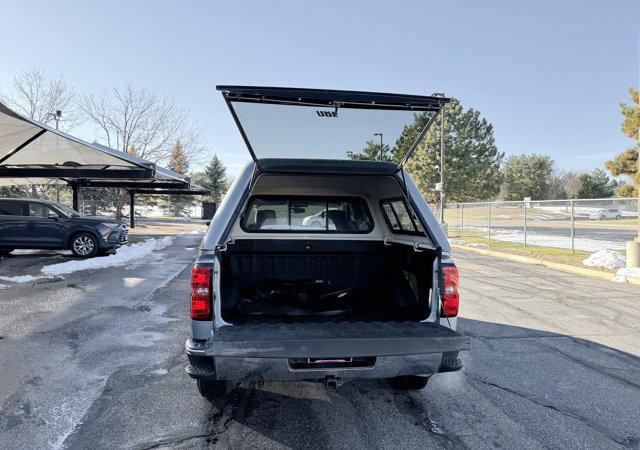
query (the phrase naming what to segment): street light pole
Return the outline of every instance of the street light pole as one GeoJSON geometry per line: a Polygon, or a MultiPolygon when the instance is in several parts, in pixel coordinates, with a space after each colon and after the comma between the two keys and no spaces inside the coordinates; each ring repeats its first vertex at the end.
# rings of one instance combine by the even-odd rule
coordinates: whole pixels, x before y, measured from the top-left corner
{"type": "MultiPolygon", "coordinates": [[[[56,110],[54,114],[54,112],[48,113],[54,118],[56,126],[56,130],[59,130],[59,122],[62,115],[62,111],[60,110],[56,110]]],[[[56,200],[59,204],[60,200],[60,192],[59,185],[56,184],[56,200]]]]}
{"type": "Polygon", "coordinates": [[[379,132],[381,133],[374,133],[374,136],[379,136],[380,138],[380,161],[383,161],[384,152],[383,141],[383,133],[379,132]]]}
{"type": "Polygon", "coordinates": [[[441,128],[440,151],[440,210],[440,223],[443,224],[445,223],[444,218],[444,196],[445,198],[444,189],[444,157],[445,153],[444,146],[445,119],[445,105],[443,105],[441,115],[441,128]]]}
{"type": "MultiPolygon", "coordinates": [[[[444,146],[445,120],[445,110],[446,104],[443,102],[441,112],[441,125],[440,148],[440,165],[439,169],[440,173],[439,191],[440,205],[440,222],[444,229],[446,225],[444,218],[444,200],[445,196],[444,187],[444,159],[445,155],[444,146]]],[[[435,93],[431,96],[438,97],[445,97],[445,93],[435,93]]]]}

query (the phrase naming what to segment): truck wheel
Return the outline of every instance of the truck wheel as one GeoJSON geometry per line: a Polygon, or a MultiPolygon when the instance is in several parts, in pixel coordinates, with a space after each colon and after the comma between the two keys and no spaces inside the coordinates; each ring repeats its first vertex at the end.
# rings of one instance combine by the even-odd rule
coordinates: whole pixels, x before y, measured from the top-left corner
{"type": "Polygon", "coordinates": [[[425,388],[431,376],[398,376],[390,379],[391,385],[394,390],[402,391],[413,390],[420,390],[425,388]]]}
{"type": "Polygon", "coordinates": [[[228,392],[227,388],[229,383],[227,381],[215,380],[201,379],[197,379],[197,385],[199,393],[204,397],[208,399],[217,399],[226,397],[228,392]]]}
{"type": "Polygon", "coordinates": [[[85,232],[81,232],[76,234],[72,237],[71,242],[70,248],[73,254],[78,257],[86,258],[95,256],[99,250],[98,246],[98,242],[96,238],[91,233],[85,232]]]}

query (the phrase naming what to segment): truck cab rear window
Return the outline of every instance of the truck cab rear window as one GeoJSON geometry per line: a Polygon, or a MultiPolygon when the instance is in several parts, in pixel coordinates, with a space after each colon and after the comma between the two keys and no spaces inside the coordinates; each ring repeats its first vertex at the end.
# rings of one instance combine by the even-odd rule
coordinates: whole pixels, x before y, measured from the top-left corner
{"type": "Polygon", "coordinates": [[[382,211],[388,226],[393,233],[417,235],[423,236],[425,233],[419,221],[407,206],[404,200],[399,198],[400,199],[390,199],[382,200],[380,203],[382,211]]]}
{"type": "Polygon", "coordinates": [[[369,233],[373,228],[373,221],[366,203],[363,199],[354,197],[340,197],[258,196],[251,198],[241,222],[242,229],[248,232],[282,232],[327,233],[369,233]]]}

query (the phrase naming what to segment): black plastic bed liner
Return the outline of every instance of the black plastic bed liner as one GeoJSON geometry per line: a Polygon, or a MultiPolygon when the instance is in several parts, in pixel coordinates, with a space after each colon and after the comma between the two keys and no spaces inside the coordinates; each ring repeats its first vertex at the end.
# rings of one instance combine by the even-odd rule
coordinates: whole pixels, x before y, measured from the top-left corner
{"type": "Polygon", "coordinates": [[[217,329],[207,344],[206,355],[220,357],[269,358],[366,357],[370,357],[455,352],[469,349],[469,339],[458,332],[434,323],[418,322],[357,322],[353,323],[262,324],[249,324],[226,326],[217,329]]]}

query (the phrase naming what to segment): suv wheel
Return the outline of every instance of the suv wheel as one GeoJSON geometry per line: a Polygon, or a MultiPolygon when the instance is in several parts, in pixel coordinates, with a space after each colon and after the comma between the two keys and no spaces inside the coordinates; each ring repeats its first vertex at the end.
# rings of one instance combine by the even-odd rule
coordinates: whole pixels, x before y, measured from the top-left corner
{"type": "Polygon", "coordinates": [[[15,249],[9,248],[0,248],[0,255],[7,255],[13,251],[15,249]]]}
{"type": "Polygon", "coordinates": [[[213,399],[226,398],[228,391],[228,387],[230,383],[226,381],[217,380],[201,379],[197,379],[197,385],[199,393],[204,397],[208,399],[213,399]]]}
{"type": "Polygon", "coordinates": [[[391,385],[394,390],[402,391],[413,390],[420,390],[425,388],[431,376],[398,376],[390,379],[391,385]]]}
{"type": "Polygon", "coordinates": [[[85,232],[81,232],[74,235],[71,241],[70,247],[72,252],[75,256],[80,257],[86,258],[95,256],[98,251],[98,242],[96,238],[90,233],[85,232]]]}

